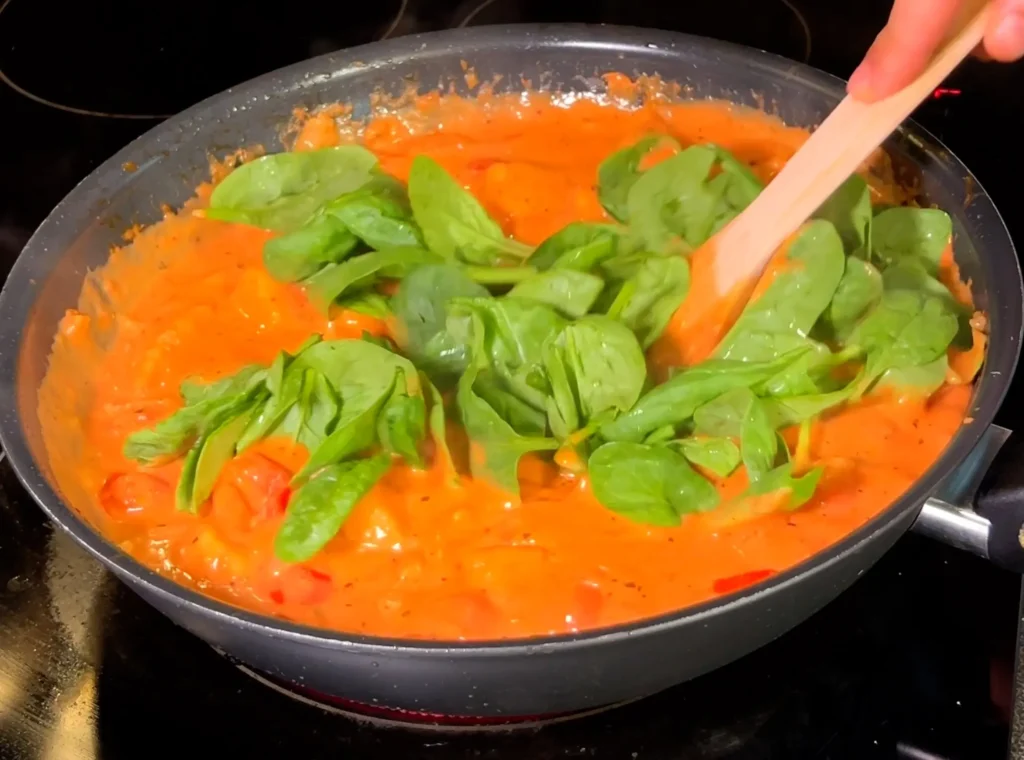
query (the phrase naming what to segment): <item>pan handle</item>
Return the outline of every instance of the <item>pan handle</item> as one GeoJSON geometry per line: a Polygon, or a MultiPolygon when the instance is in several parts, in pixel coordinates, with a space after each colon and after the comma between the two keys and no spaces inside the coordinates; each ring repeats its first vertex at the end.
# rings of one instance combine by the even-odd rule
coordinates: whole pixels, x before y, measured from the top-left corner
{"type": "Polygon", "coordinates": [[[969,551],[1013,572],[1024,573],[1024,435],[1012,436],[1010,430],[994,425],[988,428],[976,447],[964,462],[945,479],[935,495],[927,499],[913,528],[915,532],[937,539],[952,546],[969,551]]]}

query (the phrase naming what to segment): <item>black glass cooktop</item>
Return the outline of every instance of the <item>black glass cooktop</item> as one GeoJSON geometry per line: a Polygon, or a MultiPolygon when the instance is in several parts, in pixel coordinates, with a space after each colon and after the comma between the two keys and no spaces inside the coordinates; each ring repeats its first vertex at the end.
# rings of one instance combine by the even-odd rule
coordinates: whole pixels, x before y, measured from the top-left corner
{"type": "MultiPolygon", "coordinates": [[[[859,760],[890,757],[917,760],[983,760],[1006,757],[1012,714],[1020,579],[956,551],[910,534],[851,590],[801,627],[738,663],[653,698],[578,720],[518,730],[415,731],[348,715],[278,691],[167,621],[46,524],[5,463],[0,463],[0,757],[6,760],[179,757],[366,758],[622,758],[626,760],[859,760]]],[[[888,2],[871,0],[855,4],[808,0],[721,0],[697,4],[651,0],[379,0],[373,3],[307,2],[264,9],[238,1],[161,4],[108,0],[71,4],[42,0],[0,1],[0,111],[5,139],[0,188],[0,265],[5,273],[30,233],[55,203],[98,163],[160,119],[232,84],[285,64],[374,39],[448,27],[525,22],[581,21],[647,26],[711,36],[759,47],[847,76],[885,19],[888,2]]],[[[1004,212],[1014,235],[1024,235],[1016,154],[1024,116],[1019,94],[1024,68],[968,64],[917,115],[968,164],[1004,212]]],[[[1024,426],[1019,380],[999,420],[1009,428],[1024,426]]]]}

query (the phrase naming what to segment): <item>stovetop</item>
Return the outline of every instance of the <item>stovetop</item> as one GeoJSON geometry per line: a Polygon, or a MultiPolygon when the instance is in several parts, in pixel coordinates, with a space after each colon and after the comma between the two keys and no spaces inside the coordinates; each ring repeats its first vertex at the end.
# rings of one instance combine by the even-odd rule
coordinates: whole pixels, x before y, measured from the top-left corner
{"type": "MultiPolygon", "coordinates": [[[[597,715],[524,731],[415,732],[353,719],[274,690],[160,616],[45,521],[6,465],[0,462],[0,758],[11,760],[213,756],[323,758],[622,758],[626,760],[851,760],[905,758],[916,760],[983,760],[1006,757],[1008,738],[1024,749],[1013,699],[1021,579],[952,549],[909,534],[849,591],[798,629],[733,665],[654,697],[597,715]]],[[[8,0],[0,3],[0,107],[6,135],[0,193],[0,267],[5,274],[31,231],[72,186],[115,150],[166,116],[235,83],[294,61],[375,39],[449,27],[501,23],[575,21],[656,27],[722,38],[779,53],[846,77],[886,18],[886,0],[839,4],[823,0],[721,0],[697,5],[646,0],[380,0],[372,3],[308,2],[277,7],[270,16],[241,1],[159,4],[106,0],[75,4],[8,0]]],[[[1024,68],[973,64],[962,69],[916,116],[967,163],[1007,216],[1012,233],[1024,236],[1024,221],[1014,213],[1023,199],[1014,162],[1017,136],[1024,130],[1024,107],[1018,99],[1024,68]]],[[[998,421],[1009,428],[1024,427],[1019,379],[998,421]]]]}

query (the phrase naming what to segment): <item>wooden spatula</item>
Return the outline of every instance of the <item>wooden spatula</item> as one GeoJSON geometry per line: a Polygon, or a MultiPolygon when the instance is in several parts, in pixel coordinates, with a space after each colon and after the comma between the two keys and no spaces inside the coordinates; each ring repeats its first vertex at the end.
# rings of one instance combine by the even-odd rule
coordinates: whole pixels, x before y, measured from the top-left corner
{"type": "Polygon", "coordinates": [[[990,3],[978,1],[967,6],[949,39],[921,75],[901,91],[881,101],[869,105],[846,96],[752,204],[694,254],[691,292],[676,318],[682,321],[676,334],[684,341],[687,336],[694,344],[685,348],[684,363],[690,364],[709,355],[732,319],[743,306],[772,256],[829,197],[982,41],[990,3]]]}

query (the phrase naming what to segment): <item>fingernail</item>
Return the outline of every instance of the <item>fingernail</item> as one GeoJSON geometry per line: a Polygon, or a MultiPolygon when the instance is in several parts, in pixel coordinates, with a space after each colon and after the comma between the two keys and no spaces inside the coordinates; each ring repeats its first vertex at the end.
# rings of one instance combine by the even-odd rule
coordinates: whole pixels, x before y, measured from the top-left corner
{"type": "Polygon", "coordinates": [[[989,53],[994,57],[1004,61],[1013,60],[1024,56],[1024,15],[1014,12],[1007,15],[999,22],[991,36],[991,40],[986,40],[986,47],[989,53]]]}
{"type": "Polygon", "coordinates": [[[872,73],[869,66],[862,64],[854,72],[851,76],[848,83],[848,92],[855,97],[859,99],[869,99],[872,91],[872,73]]]}

